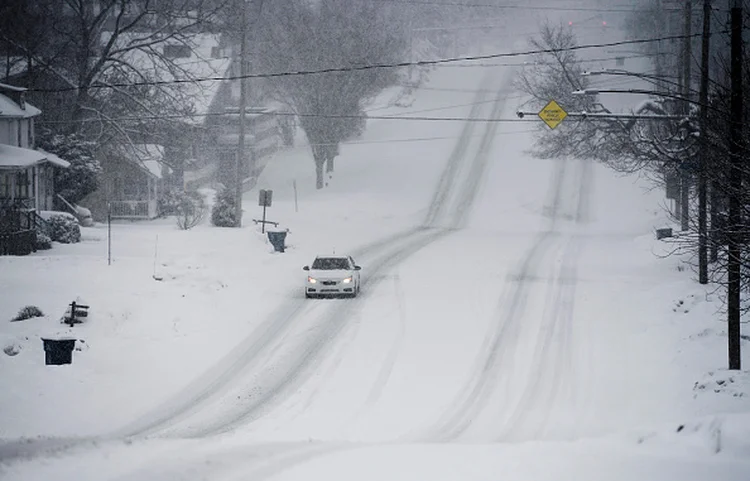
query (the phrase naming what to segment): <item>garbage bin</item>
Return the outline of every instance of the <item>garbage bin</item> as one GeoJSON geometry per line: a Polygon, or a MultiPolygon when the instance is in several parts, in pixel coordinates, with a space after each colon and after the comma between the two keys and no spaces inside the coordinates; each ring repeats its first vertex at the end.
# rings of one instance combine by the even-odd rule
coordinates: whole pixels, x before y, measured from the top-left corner
{"type": "Polygon", "coordinates": [[[45,365],[55,365],[72,364],[72,354],[75,347],[76,339],[67,338],[57,339],[46,339],[42,338],[45,354],[45,365]]]}
{"type": "Polygon", "coordinates": [[[287,233],[286,231],[268,231],[267,233],[269,240],[273,246],[276,252],[285,252],[285,240],[287,233]]]}

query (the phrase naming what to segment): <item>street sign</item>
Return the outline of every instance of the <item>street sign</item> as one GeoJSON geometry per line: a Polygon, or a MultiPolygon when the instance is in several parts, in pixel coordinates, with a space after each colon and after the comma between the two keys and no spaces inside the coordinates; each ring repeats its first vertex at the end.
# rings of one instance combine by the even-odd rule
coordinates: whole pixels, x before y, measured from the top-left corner
{"type": "Polygon", "coordinates": [[[566,111],[554,100],[551,100],[537,115],[552,129],[556,128],[568,115],[566,111]]]}
{"type": "Polygon", "coordinates": [[[259,193],[259,206],[268,207],[270,207],[272,203],[272,190],[260,190],[259,193]]]}

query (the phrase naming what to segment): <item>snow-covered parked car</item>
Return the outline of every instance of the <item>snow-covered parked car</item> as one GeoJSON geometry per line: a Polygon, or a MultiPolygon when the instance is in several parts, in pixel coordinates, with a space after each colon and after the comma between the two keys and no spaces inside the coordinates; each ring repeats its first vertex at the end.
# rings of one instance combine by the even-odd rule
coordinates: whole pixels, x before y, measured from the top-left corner
{"type": "Polygon", "coordinates": [[[304,266],[303,270],[308,271],[305,282],[305,296],[308,298],[326,296],[337,296],[342,295],[352,297],[356,297],[360,290],[360,268],[350,256],[317,256],[311,266],[304,266]]]}

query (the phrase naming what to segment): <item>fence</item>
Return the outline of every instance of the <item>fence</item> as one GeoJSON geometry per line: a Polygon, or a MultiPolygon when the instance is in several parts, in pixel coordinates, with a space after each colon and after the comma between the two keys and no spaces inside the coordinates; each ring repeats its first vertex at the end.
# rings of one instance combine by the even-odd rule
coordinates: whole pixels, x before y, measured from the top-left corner
{"type": "Polygon", "coordinates": [[[110,201],[112,218],[150,219],[157,217],[156,216],[156,201],[110,201]]]}

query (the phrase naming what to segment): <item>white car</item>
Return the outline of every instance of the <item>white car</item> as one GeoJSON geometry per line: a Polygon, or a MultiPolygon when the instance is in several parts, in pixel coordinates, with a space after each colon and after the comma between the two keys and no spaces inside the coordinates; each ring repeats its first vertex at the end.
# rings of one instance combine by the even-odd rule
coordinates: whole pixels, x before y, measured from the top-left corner
{"type": "Polygon", "coordinates": [[[308,271],[305,283],[305,298],[342,295],[350,297],[356,297],[360,290],[360,268],[350,256],[317,256],[311,266],[304,266],[303,270],[308,271]]]}

